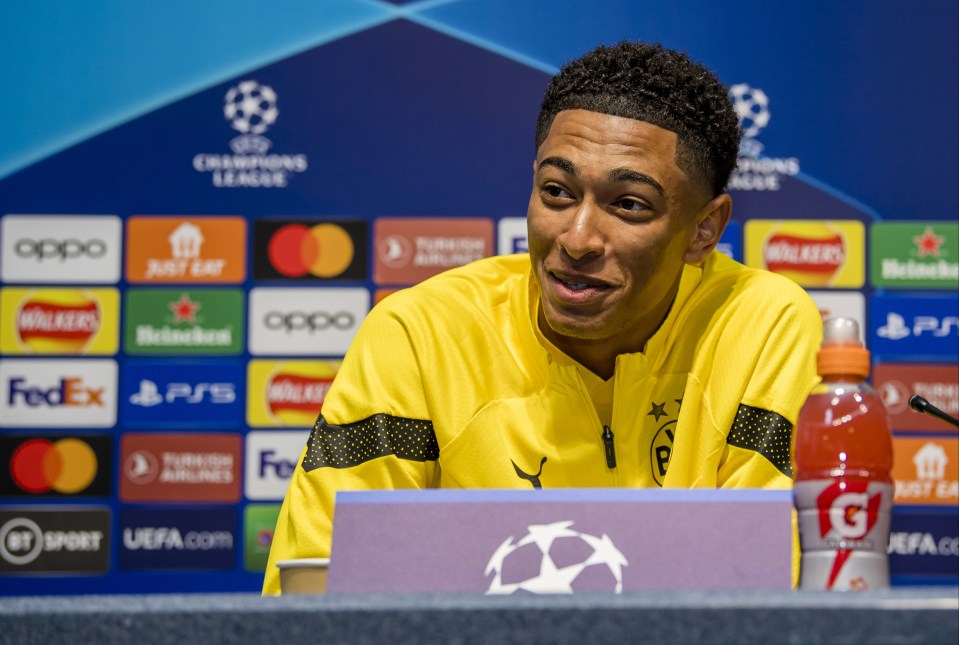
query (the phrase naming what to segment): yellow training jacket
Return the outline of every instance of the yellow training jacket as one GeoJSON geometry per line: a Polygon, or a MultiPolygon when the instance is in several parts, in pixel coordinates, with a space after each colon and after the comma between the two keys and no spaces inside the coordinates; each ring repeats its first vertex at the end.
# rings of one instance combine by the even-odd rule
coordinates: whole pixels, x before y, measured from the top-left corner
{"type": "Polygon", "coordinates": [[[264,594],[279,593],[276,560],[329,555],[334,497],[336,490],[443,487],[447,488],[682,487],[791,488],[790,430],[807,395],[816,382],[815,355],[821,340],[821,316],[803,289],[782,276],[748,268],[715,251],[699,266],[685,266],[676,300],[666,320],[641,353],[619,355],[615,367],[611,438],[607,438],[575,363],[545,341],[536,325],[539,295],[527,255],[491,257],[447,272],[386,298],[367,315],[337,374],[292,480],[278,519],[265,578],[264,594]],[[616,467],[609,468],[607,443],[611,443],[616,467]]]}

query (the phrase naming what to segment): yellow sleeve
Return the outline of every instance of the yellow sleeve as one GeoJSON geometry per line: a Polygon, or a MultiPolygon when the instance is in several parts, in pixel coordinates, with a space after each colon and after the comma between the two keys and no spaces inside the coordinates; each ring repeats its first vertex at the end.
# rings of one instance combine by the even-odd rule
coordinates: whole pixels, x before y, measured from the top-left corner
{"type": "Polygon", "coordinates": [[[364,321],[337,374],[292,478],[277,521],[263,585],[263,595],[280,594],[277,560],[330,556],[335,496],[337,490],[420,488],[432,486],[436,478],[438,451],[413,344],[402,321],[387,304],[388,299],[373,309],[364,321]]]}

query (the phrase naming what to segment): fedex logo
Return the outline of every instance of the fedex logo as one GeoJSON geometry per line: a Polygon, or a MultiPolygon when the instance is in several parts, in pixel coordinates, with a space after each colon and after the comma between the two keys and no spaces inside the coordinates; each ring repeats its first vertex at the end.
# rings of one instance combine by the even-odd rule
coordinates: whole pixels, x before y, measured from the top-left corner
{"type": "Polygon", "coordinates": [[[305,447],[310,430],[284,431],[274,431],[252,431],[246,436],[245,491],[246,497],[255,500],[282,500],[305,447]]]}
{"type": "Polygon", "coordinates": [[[204,428],[233,427],[241,424],[243,411],[244,365],[235,361],[222,359],[211,361],[182,360],[176,361],[135,360],[127,363],[121,385],[122,418],[126,425],[139,428],[174,427],[204,428]]]}
{"type": "Polygon", "coordinates": [[[9,384],[8,403],[12,408],[19,400],[29,407],[46,406],[71,406],[82,407],[95,406],[104,407],[104,387],[89,387],[85,385],[81,377],[62,378],[57,385],[49,388],[28,385],[26,378],[12,378],[9,384]]]}
{"type": "Polygon", "coordinates": [[[111,427],[116,423],[117,364],[114,360],[102,359],[91,360],[79,359],[17,359],[13,360],[0,360],[0,427],[60,427],[65,428],[88,427],[111,427]]]}
{"type": "Polygon", "coordinates": [[[869,315],[870,327],[870,344],[874,355],[891,358],[897,357],[930,356],[943,360],[959,360],[959,297],[948,295],[930,295],[921,297],[909,295],[876,295],[871,299],[869,315]]]}

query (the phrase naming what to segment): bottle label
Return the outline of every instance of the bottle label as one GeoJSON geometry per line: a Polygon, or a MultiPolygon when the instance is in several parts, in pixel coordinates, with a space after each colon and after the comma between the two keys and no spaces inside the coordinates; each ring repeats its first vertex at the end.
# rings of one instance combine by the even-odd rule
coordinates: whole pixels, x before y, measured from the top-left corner
{"type": "Polygon", "coordinates": [[[864,589],[889,587],[888,565],[886,555],[894,490],[891,483],[857,479],[837,478],[797,482],[794,486],[794,495],[798,516],[802,558],[800,588],[829,589],[864,589]]]}

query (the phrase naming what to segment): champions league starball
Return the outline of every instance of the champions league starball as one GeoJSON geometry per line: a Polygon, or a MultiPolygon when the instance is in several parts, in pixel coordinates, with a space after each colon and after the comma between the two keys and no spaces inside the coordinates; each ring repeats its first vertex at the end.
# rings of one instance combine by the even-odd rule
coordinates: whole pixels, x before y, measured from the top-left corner
{"type": "Polygon", "coordinates": [[[574,530],[572,520],[543,525],[529,525],[527,534],[516,542],[511,535],[493,552],[485,571],[485,575],[494,574],[486,593],[492,595],[504,595],[516,593],[551,594],[569,594],[578,591],[598,591],[621,592],[623,567],[628,565],[627,560],[606,534],[598,537],[574,530]]]}
{"type": "Polygon", "coordinates": [[[744,83],[740,83],[729,87],[729,95],[732,101],[736,113],[744,130],[743,135],[746,139],[756,137],[768,124],[770,119],[769,100],[764,91],[744,83]]]}
{"type": "Polygon", "coordinates": [[[232,127],[243,134],[257,135],[266,132],[278,117],[277,95],[270,86],[262,85],[253,80],[246,80],[229,89],[224,98],[224,116],[230,123],[232,127]]]}

